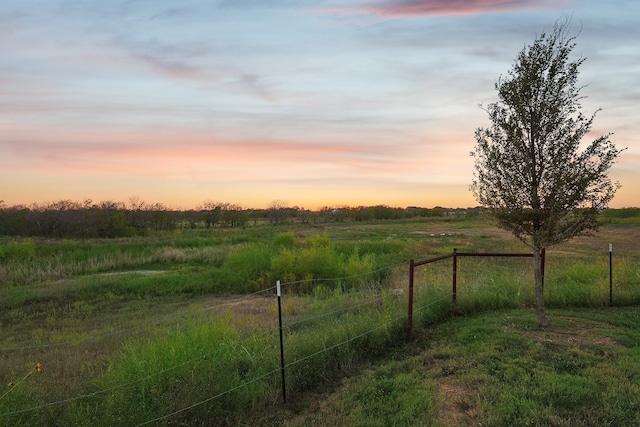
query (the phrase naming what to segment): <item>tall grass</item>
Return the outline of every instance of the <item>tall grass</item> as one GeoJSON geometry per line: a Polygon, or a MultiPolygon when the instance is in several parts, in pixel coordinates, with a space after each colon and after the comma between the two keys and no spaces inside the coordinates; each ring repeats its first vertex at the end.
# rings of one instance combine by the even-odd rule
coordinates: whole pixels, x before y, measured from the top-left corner
{"type": "Polygon", "coordinates": [[[217,247],[208,246],[202,247],[178,247],[161,245],[154,247],[142,247],[138,245],[120,248],[111,244],[96,245],[81,245],[79,249],[75,249],[68,252],[63,249],[52,251],[46,256],[23,258],[10,258],[0,264],[0,282],[5,286],[23,286],[40,284],[47,281],[53,281],[90,274],[159,266],[165,267],[182,264],[206,264],[212,266],[221,266],[226,256],[226,251],[217,247]]]}
{"type": "MultiPolygon", "coordinates": [[[[308,389],[335,377],[339,373],[349,372],[360,362],[380,355],[403,340],[405,335],[403,331],[405,326],[404,309],[395,298],[387,294],[378,296],[375,302],[357,310],[340,311],[336,314],[313,324],[313,327],[298,329],[287,337],[287,357],[289,361],[289,383],[292,390],[296,391],[308,389]]],[[[333,297],[334,304],[340,306],[333,297]]]]}
{"type": "Polygon", "coordinates": [[[168,420],[162,423],[192,425],[194,420],[211,420],[210,425],[230,425],[238,413],[255,408],[273,400],[277,367],[277,360],[273,337],[269,334],[255,335],[248,338],[241,337],[228,320],[218,319],[191,325],[185,329],[172,331],[163,338],[147,343],[133,343],[126,346],[107,374],[96,385],[98,390],[116,388],[103,397],[79,404],[75,409],[78,419],[74,421],[95,425],[135,425],[166,416],[168,420]],[[200,403],[187,411],[180,411],[195,404],[200,403]],[[216,398],[207,401],[207,396],[216,398]]]}
{"type": "MultiPolygon", "coordinates": [[[[231,425],[242,419],[242,414],[265,410],[266,406],[281,400],[280,365],[276,327],[247,335],[239,332],[234,325],[237,321],[229,313],[215,318],[203,317],[198,321],[172,328],[162,337],[152,341],[138,340],[127,343],[112,361],[106,373],[84,390],[84,397],[56,407],[49,411],[37,411],[4,417],[2,421],[52,425],[136,425],[157,419],[160,425],[193,425],[207,420],[207,425],[231,425]]],[[[306,307],[321,313],[312,318],[285,313],[287,319],[285,342],[287,392],[294,393],[310,389],[325,381],[353,370],[360,362],[382,355],[404,338],[403,306],[392,294],[368,291],[368,295],[355,295],[334,293],[320,301],[314,301],[306,307]],[[361,304],[364,297],[369,303],[361,304]]],[[[0,401],[0,413],[36,406],[46,402],[46,397],[38,394],[27,399],[20,393],[15,393],[12,399],[0,401]]]]}

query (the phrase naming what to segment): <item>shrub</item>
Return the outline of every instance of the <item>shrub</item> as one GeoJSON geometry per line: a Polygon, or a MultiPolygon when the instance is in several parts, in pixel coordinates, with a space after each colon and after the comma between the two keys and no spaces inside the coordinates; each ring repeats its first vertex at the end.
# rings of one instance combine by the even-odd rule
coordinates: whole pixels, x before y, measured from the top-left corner
{"type": "Polygon", "coordinates": [[[271,258],[271,271],[270,275],[273,280],[271,281],[279,280],[284,283],[296,281],[295,265],[296,261],[296,255],[293,250],[285,249],[271,258]]]}
{"type": "MultiPolygon", "coordinates": [[[[366,253],[362,254],[357,246],[352,248],[351,252],[347,252],[333,245],[326,234],[309,236],[306,241],[304,248],[294,249],[295,243],[290,240],[291,245],[272,257],[270,276],[273,282],[279,280],[285,283],[300,280],[307,280],[311,282],[323,281],[322,287],[331,294],[332,290],[343,285],[347,288],[361,288],[365,286],[379,287],[382,282],[388,277],[388,273],[376,271],[376,258],[374,254],[366,253]]],[[[299,292],[309,292],[314,290],[316,282],[296,287],[299,292]]],[[[285,241],[283,236],[280,241],[285,241]]],[[[314,292],[324,292],[315,290],[314,292]]]]}
{"type": "Polygon", "coordinates": [[[273,242],[274,246],[281,248],[293,249],[299,242],[292,231],[287,231],[289,232],[279,234],[274,237],[273,242]]]}
{"type": "Polygon", "coordinates": [[[271,251],[268,247],[261,245],[250,245],[242,248],[230,254],[220,269],[213,272],[211,277],[214,281],[214,287],[216,290],[237,293],[254,292],[269,284],[264,282],[271,265],[271,251]]]}
{"type": "Polygon", "coordinates": [[[13,240],[8,242],[5,247],[0,247],[0,259],[23,258],[31,258],[35,256],[36,248],[34,242],[29,239],[28,240],[18,241],[13,240]]]}
{"type": "Polygon", "coordinates": [[[372,285],[379,286],[380,277],[372,272],[375,270],[375,257],[371,254],[360,255],[358,248],[356,248],[349,256],[345,263],[344,271],[347,286],[351,287],[355,286],[360,287],[368,285],[372,285]]]}
{"type": "Polygon", "coordinates": [[[318,245],[312,244],[311,246],[300,251],[297,258],[296,271],[296,275],[299,277],[307,276],[316,279],[338,278],[344,275],[343,260],[337,252],[329,245],[318,245]]]}

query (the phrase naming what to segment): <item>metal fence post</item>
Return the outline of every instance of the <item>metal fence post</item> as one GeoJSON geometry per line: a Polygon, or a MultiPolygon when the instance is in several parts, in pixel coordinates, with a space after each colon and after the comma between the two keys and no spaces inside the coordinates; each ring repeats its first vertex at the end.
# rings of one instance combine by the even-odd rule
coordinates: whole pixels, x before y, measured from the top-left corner
{"type": "Polygon", "coordinates": [[[613,290],[612,292],[613,284],[612,261],[612,259],[613,245],[609,243],[609,271],[610,287],[609,298],[610,306],[613,306],[613,290]]]}
{"type": "Polygon", "coordinates": [[[414,261],[412,258],[410,261],[409,285],[408,296],[408,335],[411,335],[412,331],[413,315],[413,304],[414,282],[414,261]]]}
{"type": "Polygon", "coordinates": [[[279,324],[280,346],[281,368],[281,377],[282,389],[283,401],[285,404],[287,400],[286,395],[285,372],[284,348],[283,343],[283,334],[282,319],[281,296],[281,291],[280,282],[278,279],[277,284],[277,292],[278,310],[279,324]]]}
{"type": "Polygon", "coordinates": [[[452,284],[452,311],[455,312],[457,304],[457,250],[455,247],[453,250],[453,261],[452,284]]]}
{"type": "Polygon", "coordinates": [[[541,253],[541,267],[542,283],[544,289],[545,270],[546,254],[546,248],[542,248],[541,253]]]}

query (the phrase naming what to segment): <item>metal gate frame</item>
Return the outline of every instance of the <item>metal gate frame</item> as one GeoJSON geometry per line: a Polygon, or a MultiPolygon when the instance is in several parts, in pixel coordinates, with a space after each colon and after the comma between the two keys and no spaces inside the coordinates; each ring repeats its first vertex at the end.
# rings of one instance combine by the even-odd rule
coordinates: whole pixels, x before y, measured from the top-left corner
{"type": "MultiPolygon", "coordinates": [[[[457,257],[533,257],[533,253],[489,253],[467,252],[458,252],[455,247],[452,253],[447,254],[436,257],[418,261],[410,260],[408,312],[408,333],[411,334],[413,323],[413,310],[414,288],[414,271],[416,267],[427,264],[451,258],[453,259],[452,266],[452,309],[454,312],[457,304],[457,257]]],[[[541,266],[543,279],[544,281],[545,250],[543,249],[541,255],[541,266]]]]}

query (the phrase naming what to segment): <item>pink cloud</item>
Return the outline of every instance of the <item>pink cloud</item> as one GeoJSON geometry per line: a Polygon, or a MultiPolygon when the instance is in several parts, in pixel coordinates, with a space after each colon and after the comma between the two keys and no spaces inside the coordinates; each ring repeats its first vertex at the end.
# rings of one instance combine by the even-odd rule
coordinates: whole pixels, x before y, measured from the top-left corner
{"type": "Polygon", "coordinates": [[[235,171],[239,177],[249,177],[266,172],[272,174],[274,170],[293,171],[306,175],[319,171],[358,171],[365,174],[387,174],[407,168],[407,160],[394,144],[370,144],[335,142],[330,143],[292,140],[232,140],[195,132],[114,132],[54,131],[38,135],[30,135],[11,131],[11,136],[4,146],[5,153],[15,167],[52,168],[69,173],[80,171],[88,173],[145,175],[149,176],[182,173],[188,170],[197,175],[222,175],[229,171],[235,171]]]}
{"type": "Polygon", "coordinates": [[[493,13],[510,12],[543,8],[549,6],[557,6],[568,1],[564,0],[446,0],[399,0],[348,8],[334,9],[326,11],[330,13],[345,13],[368,14],[390,17],[433,16],[458,15],[476,15],[486,13],[493,13]]]}

